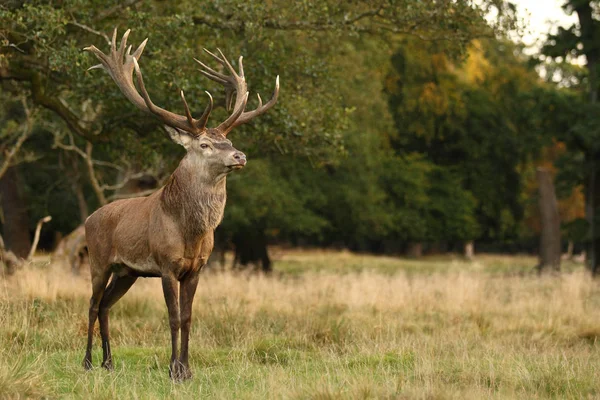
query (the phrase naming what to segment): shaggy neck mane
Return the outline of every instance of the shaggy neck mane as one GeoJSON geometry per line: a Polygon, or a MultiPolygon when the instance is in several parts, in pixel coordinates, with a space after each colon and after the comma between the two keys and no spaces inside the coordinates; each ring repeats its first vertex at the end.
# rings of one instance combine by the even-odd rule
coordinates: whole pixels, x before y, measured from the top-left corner
{"type": "Polygon", "coordinates": [[[185,157],[171,176],[165,186],[161,196],[161,203],[164,210],[180,221],[184,232],[185,239],[191,241],[198,238],[215,229],[222,220],[226,199],[226,177],[216,178],[207,176],[206,171],[200,170],[187,162],[185,157]]]}

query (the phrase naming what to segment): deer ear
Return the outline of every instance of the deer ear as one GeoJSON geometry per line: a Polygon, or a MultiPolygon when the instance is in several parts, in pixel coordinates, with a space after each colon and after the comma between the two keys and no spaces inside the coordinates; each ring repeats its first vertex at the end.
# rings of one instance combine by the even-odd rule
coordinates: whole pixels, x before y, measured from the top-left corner
{"type": "Polygon", "coordinates": [[[164,128],[167,132],[172,140],[176,143],[182,146],[187,149],[190,145],[193,139],[191,135],[184,131],[177,128],[174,128],[164,124],[164,128]]]}

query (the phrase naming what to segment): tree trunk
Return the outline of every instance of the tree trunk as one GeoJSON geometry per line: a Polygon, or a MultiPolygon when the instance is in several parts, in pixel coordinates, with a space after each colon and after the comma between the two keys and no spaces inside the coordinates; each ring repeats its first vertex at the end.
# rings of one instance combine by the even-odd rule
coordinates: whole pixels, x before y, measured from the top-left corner
{"type": "Polygon", "coordinates": [[[595,161],[592,163],[593,167],[592,176],[590,184],[588,199],[586,199],[586,218],[588,221],[590,228],[590,241],[588,261],[589,268],[595,277],[600,271],[600,237],[598,234],[598,218],[597,214],[600,203],[600,174],[597,170],[598,166],[598,162],[595,161]]]}
{"type": "Polygon", "coordinates": [[[0,180],[0,205],[4,214],[4,230],[3,235],[5,242],[6,248],[12,251],[16,256],[24,258],[28,256],[31,246],[31,242],[29,228],[29,222],[26,202],[21,189],[19,176],[15,167],[10,167],[0,180]]]}
{"type": "Polygon", "coordinates": [[[79,161],[75,156],[71,158],[71,164],[73,169],[73,173],[69,174],[70,176],[72,189],[76,196],[78,205],[81,222],[83,224],[89,215],[89,209],[85,197],[81,180],[81,174],[79,168],[79,161]]]}
{"type": "Polygon", "coordinates": [[[78,183],[74,185],[73,189],[75,193],[77,199],[80,217],[81,223],[83,224],[89,215],[89,211],[83,190],[82,185],[78,183]]]}
{"type": "Polygon", "coordinates": [[[234,264],[234,269],[237,262],[244,268],[251,264],[261,264],[261,268],[263,272],[268,273],[272,271],[272,267],[270,258],[268,254],[267,241],[264,232],[251,231],[236,234],[233,238],[233,243],[235,247],[234,264]]]}
{"type": "MultiPolygon", "coordinates": [[[[221,226],[215,230],[214,235],[214,244],[213,251],[209,260],[209,266],[212,267],[216,264],[219,264],[219,268],[224,271],[226,268],[226,252],[232,249],[232,241],[230,236],[226,230],[221,226]]],[[[233,265],[231,269],[235,269],[235,265],[233,265]]]]}
{"type": "Polygon", "coordinates": [[[567,252],[565,256],[566,259],[569,260],[573,259],[574,243],[572,240],[569,240],[568,243],[567,252]]]}
{"type": "Polygon", "coordinates": [[[472,260],[474,257],[474,241],[471,240],[471,241],[466,242],[464,246],[464,255],[468,260],[472,260]]]}
{"type": "Polygon", "coordinates": [[[540,273],[547,270],[560,271],[561,252],[560,221],[556,196],[551,174],[546,168],[537,168],[537,177],[539,188],[539,202],[541,221],[541,228],[540,249],[539,253],[540,259],[538,267],[540,273]]]}
{"type": "Polygon", "coordinates": [[[14,253],[6,249],[1,234],[0,236],[0,277],[2,274],[11,275],[16,271],[16,269],[23,265],[23,259],[18,258],[14,253]]]}
{"type": "MultiPolygon", "coordinates": [[[[594,18],[594,13],[592,2],[588,1],[579,1],[577,2],[571,2],[579,20],[581,41],[583,45],[583,51],[586,57],[588,76],[588,99],[590,104],[597,104],[600,91],[600,86],[598,82],[598,65],[600,61],[600,49],[597,44],[598,32],[600,26],[594,18]]],[[[598,257],[600,253],[600,239],[597,231],[595,214],[597,205],[600,204],[600,175],[597,170],[598,166],[598,154],[587,154],[591,163],[590,173],[586,195],[586,219],[588,220],[590,228],[590,242],[588,258],[589,262],[589,267],[593,275],[595,275],[600,272],[600,267],[598,257]]]]}
{"type": "Polygon", "coordinates": [[[71,268],[72,274],[79,274],[82,269],[87,269],[89,264],[88,259],[87,245],[85,235],[85,228],[83,224],[79,226],[60,241],[52,256],[54,260],[60,260],[67,261],[71,268]]]}
{"type": "Polygon", "coordinates": [[[422,242],[410,242],[408,245],[406,253],[408,257],[415,258],[420,258],[422,255],[423,245],[422,247],[422,242]]]}

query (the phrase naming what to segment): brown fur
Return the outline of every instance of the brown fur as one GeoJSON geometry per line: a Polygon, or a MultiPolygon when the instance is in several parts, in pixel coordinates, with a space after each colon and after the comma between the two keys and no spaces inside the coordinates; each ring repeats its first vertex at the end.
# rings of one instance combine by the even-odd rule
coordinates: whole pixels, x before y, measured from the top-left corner
{"type": "MultiPolygon", "coordinates": [[[[169,312],[173,344],[170,371],[175,380],[191,377],[188,362],[188,342],[192,302],[200,271],[207,261],[212,251],[214,243],[214,230],[222,220],[226,199],[226,175],[234,169],[241,168],[240,159],[245,163],[245,156],[234,148],[225,137],[212,134],[195,137],[174,137],[175,141],[185,146],[188,153],[163,187],[148,197],[119,200],[102,207],[91,215],[85,222],[93,290],[90,306],[90,320],[88,335],[88,345],[84,362],[86,369],[91,367],[91,350],[93,326],[99,316],[103,348],[103,367],[112,369],[112,357],[110,349],[108,329],[108,313],[111,307],[133,284],[138,277],[161,277],[169,312]],[[181,283],[179,298],[177,302],[177,282],[181,283]],[[181,353],[178,348],[178,339],[181,328],[181,353]],[[202,148],[202,144],[210,146],[210,151],[202,148]],[[111,275],[113,281],[105,287],[111,275]]],[[[173,135],[186,133],[174,131],[173,135]]]]}

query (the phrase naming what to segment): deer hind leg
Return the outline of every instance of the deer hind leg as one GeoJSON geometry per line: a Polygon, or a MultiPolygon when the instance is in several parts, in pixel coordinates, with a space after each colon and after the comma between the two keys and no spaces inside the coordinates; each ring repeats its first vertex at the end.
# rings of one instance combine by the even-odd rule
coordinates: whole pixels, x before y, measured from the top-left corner
{"type": "Polygon", "coordinates": [[[178,347],[180,327],[180,317],[178,299],[178,281],[174,276],[168,275],[162,276],[162,283],[163,291],[168,311],[172,345],[172,352],[169,370],[170,377],[177,382],[182,379],[182,367],[178,357],[178,347]]]}
{"type": "Polygon", "coordinates": [[[100,332],[102,340],[103,357],[102,366],[103,367],[109,370],[113,369],[112,357],[111,353],[109,335],[109,315],[110,309],[131,287],[137,279],[137,277],[129,276],[119,276],[113,275],[112,279],[105,291],[99,306],[99,316],[100,332]]]}
{"type": "Polygon", "coordinates": [[[181,331],[181,351],[179,360],[181,364],[181,379],[188,379],[193,376],[189,367],[188,354],[188,347],[191,322],[193,300],[197,288],[199,277],[199,269],[190,276],[185,278],[181,283],[180,292],[180,305],[181,309],[180,313],[181,331]]]}
{"type": "Polygon", "coordinates": [[[91,264],[92,280],[92,295],[90,301],[89,313],[88,336],[86,351],[83,363],[84,368],[88,370],[92,368],[92,346],[94,325],[98,316],[100,303],[110,276],[111,272],[108,268],[102,268],[98,269],[96,265],[91,264]]]}

